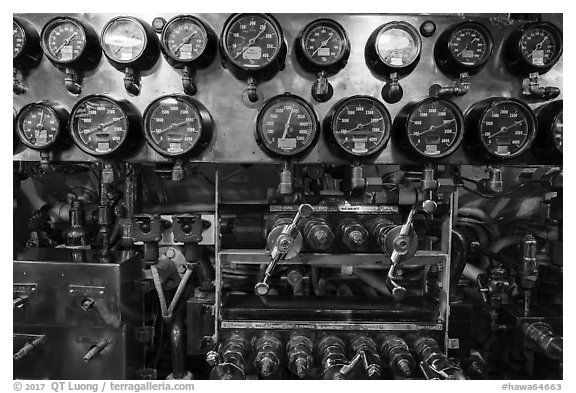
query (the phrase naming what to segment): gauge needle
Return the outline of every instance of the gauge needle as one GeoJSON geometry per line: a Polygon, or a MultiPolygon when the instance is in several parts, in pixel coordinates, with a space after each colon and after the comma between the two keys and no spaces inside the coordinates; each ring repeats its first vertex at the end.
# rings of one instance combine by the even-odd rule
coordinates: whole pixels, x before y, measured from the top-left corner
{"type": "Polygon", "coordinates": [[[43,126],[44,115],[44,111],[42,110],[41,109],[41,114],[40,119],[37,125],[37,128],[41,129],[43,126]]]}
{"type": "Polygon", "coordinates": [[[533,50],[527,57],[529,57],[533,56],[534,52],[541,49],[543,45],[546,41],[548,39],[547,35],[542,41],[537,44],[536,45],[533,50]]]}
{"type": "Polygon", "coordinates": [[[104,130],[104,129],[113,124],[124,119],[124,117],[122,117],[110,121],[107,123],[103,123],[99,124],[96,128],[83,132],[86,134],[91,134],[95,132],[104,130]]]}
{"type": "Polygon", "coordinates": [[[366,126],[379,121],[383,119],[381,118],[377,119],[373,119],[369,122],[364,124],[359,124],[353,128],[345,132],[348,133],[358,130],[356,129],[360,129],[366,126]]]}
{"type": "Polygon", "coordinates": [[[175,53],[179,52],[183,45],[188,44],[192,38],[196,35],[196,31],[195,31],[190,35],[188,36],[183,39],[181,44],[178,45],[174,51],[175,53]]]}
{"type": "Polygon", "coordinates": [[[247,45],[240,51],[234,56],[234,60],[235,59],[246,51],[249,47],[253,46],[255,42],[265,31],[267,27],[265,24],[263,28],[257,33],[257,35],[249,40],[247,45]]]}
{"type": "Polygon", "coordinates": [[[290,113],[286,123],[285,123],[284,127],[284,131],[283,135],[281,139],[286,139],[290,125],[291,118],[295,107],[296,106],[292,105],[290,113]]]}
{"type": "Polygon", "coordinates": [[[77,33],[75,31],[71,36],[64,40],[64,41],[61,46],[57,48],[54,52],[54,54],[58,54],[63,48],[64,46],[68,46],[72,40],[76,37],[77,33]]]}
{"type": "MultiPolygon", "coordinates": [[[[115,54],[119,54],[118,53],[123,47],[123,45],[121,45],[116,49],[115,54]]],[[[129,39],[129,40],[134,38],[136,37],[136,33],[134,33],[129,39]]]]}
{"type": "Polygon", "coordinates": [[[310,56],[313,57],[321,48],[325,47],[328,43],[334,36],[335,35],[333,35],[326,39],[327,40],[322,41],[321,45],[317,48],[316,49],[310,56]]]}
{"type": "Polygon", "coordinates": [[[506,131],[515,126],[523,123],[524,121],[522,120],[518,120],[520,121],[516,121],[511,125],[506,127],[502,127],[499,131],[494,134],[489,136],[489,139],[491,139],[500,134],[506,131]]]}
{"type": "Polygon", "coordinates": [[[431,131],[449,124],[456,121],[454,120],[456,119],[451,119],[451,120],[445,123],[440,124],[435,126],[433,125],[428,129],[419,133],[418,136],[420,136],[431,131]]]}
{"type": "Polygon", "coordinates": [[[164,129],[158,131],[154,131],[158,134],[164,133],[164,132],[177,128],[189,122],[186,120],[183,121],[178,123],[173,123],[168,127],[164,129]]]}

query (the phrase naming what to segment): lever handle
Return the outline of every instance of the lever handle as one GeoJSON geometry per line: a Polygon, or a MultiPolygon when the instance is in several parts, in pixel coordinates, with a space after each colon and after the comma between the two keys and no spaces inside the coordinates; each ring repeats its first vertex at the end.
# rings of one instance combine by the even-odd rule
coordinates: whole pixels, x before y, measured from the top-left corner
{"type": "Polygon", "coordinates": [[[261,296],[267,295],[269,291],[269,286],[268,282],[278,262],[284,259],[294,244],[295,239],[298,235],[298,226],[302,218],[307,218],[312,215],[313,209],[311,205],[307,204],[300,204],[298,211],[290,224],[284,227],[281,233],[278,237],[274,246],[271,252],[271,259],[265,271],[263,279],[255,285],[255,293],[261,296]]]}
{"type": "Polygon", "coordinates": [[[40,344],[45,341],[46,337],[46,335],[39,335],[41,336],[36,336],[32,341],[25,343],[23,347],[17,352],[13,355],[13,359],[15,360],[19,360],[26,356],[27,354],[40,344]]]}
{"type": "Polygon", "coordinates": [[[92,346],[88,352],[86,354],[83,359],[83,361],[87,363],[89,362],[102,352],[111,342],[110,340],[103,340],[92,346]]]}

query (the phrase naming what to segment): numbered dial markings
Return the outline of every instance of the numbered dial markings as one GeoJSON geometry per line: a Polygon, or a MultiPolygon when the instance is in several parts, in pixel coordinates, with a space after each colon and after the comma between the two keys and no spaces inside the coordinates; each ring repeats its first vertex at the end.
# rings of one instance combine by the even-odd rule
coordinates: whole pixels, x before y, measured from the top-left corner
{"type": "Polygon", "coordinates": [[[256,15],[249,15],[245,16],[241,16],[232,21],[225,36],[225,47],[227,54],[231,61],[240,66],[251,69],[256,69],[264,67],[273,61],[279,52],[281,45],[281,34],[270,20],[262,16],[256,15]]]}
{"type": "Polygon", "coordinates": [[[499,157],[517,156],[529,148],[529,143],[534,133],[534,123],[529,114],[522,106],[512,102],[506,102],[489,107],[482,117],[480,125],[480,140],[490,154],[499,157]]]}
{"type": "Polygon", "coordinates": [[[182,99],[177,97],[167,97],[157,101],[153,102],[147,110],[145,117],[145,129],[148,139],[161,154],[172,156],[181,155],[193,149],[198,142],[202,132],[202,127],[198,110],[194,106],[182,99]]]}
{"type": "Polygon", "coordinates": [[[109,58],[120,63],[128,63],[136,60],[143,54],[147,42],[146,33],[143,27],[138,21],[123,17],[119,17],[108,23],[104,30],[102,39],[103,45],[103,49],[109,58]]]}
{"type": "Polygon", "coordinates": [[[555,35],[547,29],[539,27],[530,28],[524,32],[519,42],[521,53],[528,63],[534,66],[548,66],[560,49],[560,43],[556,40],[555,35]]]}
{"type": "Polygon", "coordinates": [[[45,148],[53,144],[57,139],[61,130],[61,124],[56,114],[53,109],[46,105],[40,104],[32,104],[22,109],[18,116],[17,122],[19,135],[25,144],[32,148],[40,149],[45,148]]]}
{"type": "Polygon", "coordinates": [[[419,35],[413,26],[403,23],[393,22],[382,27],[376,39],[376,51],[382,62],[391,67],[396,68],[406,67],[414,63],[420,54],[421,42],[419,35]]]}
{"type": "Polygon", "coordinates": [[[43,44],[47,51],[47,55],[51,58],[56,61],[65,63],[73,61],[79,58],[83,51],[86,45],[86,36],[83,28],[78,24],[71,20],[56,20],[51,23],[51,25],[47,26],[43,33],[43,44]]]}
{"type": "Polygon", "coordinates": [[[322,65],[331,65],[339,61],[342,57],[346,39],[342,31],[326,23],[321,22],[316,26],[311,28],[304,38],[305,55],[314,63],[322,65]]]}
{"type": "Polygon", "coordinates": [[[206,47],[208,39],[206,29],[194,19],[186,17],[181,17],[170,22],[163,33],[162,39],[164,46],[173,58],[183,61],[188,61],[197,59],[202,54],[206,47]]]}
{"type": "Polygon", "coordinates": [[[425,157],[443,157],[451,153],[457,148],[462,136],[463,118],[457,107],[441,100],[427,100],[416,106],[408,118],[406,131],[410,145],[421,155],[425,157]]]}
{"type": "Polygon", "coordinates": [[[384,106],[374,99],[359,97],[349,101],[339,108],[335,114],[332,123],[332,131],[336,141],[347,153],[357,156],[364,156],[373,154],[386,144],[390,135],[390,115],[384,106]]]}
{"type": "Polygon", "coordinates": [[[562,153],[563,151],[563,111],[561,111],[554,119],[552,126],[552,135],[554,143],[558,150],[562,153]]]}
{"type": "Polygon", "coordinates": [[[469,66],[475,66],[483,63],[490,54],[488,49],[489,47],[489,38],[485,34],[475,27],[465,27],[458,29],[452,34],[448,43],[448,47],[453,57],[461,64],[469,66]]]}
{"type": "Polygon", "coordinates": [[[318,131],[318,122],[315,114],[312,109],[304,100],[293,97],[281,97],[283,98],[272,99],[263,107],[258,117],[258,123],[257,128],[260,140],[264,147],[274,153],[285,156],[296,155],[303,152],[313,144],[318,131]]]}
{"type": "Polygon", "coordinates": [[[13,56],[14,58],[18,56],[21,52],[23,48],[25,41],[25,33],[21,26],[20,26],[15,22],[13,20],[13,56]]]}
{"type": "Polygon", "coordinates": [[[73,111],[71,126],[72,134],[77,144],[85,151],[90,154],[99,155],[103,155],[111,153],[119,149],[126,139],[128,128],[128,120],[127,115],[117,102],[104,97],[92,97],[78,103],[73,111]]]}

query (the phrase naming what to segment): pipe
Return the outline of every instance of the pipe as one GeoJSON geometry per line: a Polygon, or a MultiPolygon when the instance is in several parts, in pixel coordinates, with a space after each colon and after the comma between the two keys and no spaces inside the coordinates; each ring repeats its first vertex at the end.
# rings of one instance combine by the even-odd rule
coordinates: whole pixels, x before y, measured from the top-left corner
{"type": "Polygon", "coordinates": [[[475,266],[469,263],[467,263],[462,273],[462,275],[474,282],[478,281],[477,280],[478,275],[487,273],[486,272],[486,271],[475,266]]]}
{"type": "MultiPolygon", "coordinates": [[[[490,222],[494,219],[481,209],[477,207],[460,207],[458,210],[458,215],[462,215],[472,217],[477,219],[480,221],[490,222]]],[[[486,225],[492,230],[498,239],[501,235],[497,226],[493,224],[486,223],[483,225],[486,225]]]]}
{"type": "Polygon", "coordinates": [[[352,274],[353,274],[365,283],[376,290],[378,292],[386,296],[392,297],[392,294],[386,285],[386,281],[381,279],[377,277],[372,273],[368,272],[364,270],[357,269],[353,269],[352,274]]]}
{"type": "Polygon", "coordinates": [[[508,247],[521,243],[523,239],[523,235],[512,235],[514,236],[510,236],[501,238],[493,243],[488,247],[488,250],[494,253],[497,253],[508,247]]]}
{"type": "Polygon", "coordinates": [[[184,340],[183,317],[182,307],[180,307],[171,322],[170,335],[171,356],[172,366],[172,373],[173,379],[183,379],[186,374],[186,372],[184,364],[185,352],[183,340],[184,340]]]}

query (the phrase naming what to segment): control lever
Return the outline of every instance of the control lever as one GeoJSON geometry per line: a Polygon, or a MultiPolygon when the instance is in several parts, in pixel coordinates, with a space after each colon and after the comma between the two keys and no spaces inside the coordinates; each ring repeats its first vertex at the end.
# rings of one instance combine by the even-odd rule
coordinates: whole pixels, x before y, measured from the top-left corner
{"type": "Polygon", "coordinates": [[[313,211],[312,206],[308,204],[301,204],[296,215],[290,224],[285,226],[276,240],[275,244],[270,254],[270,261],[265,271],[263,279],[255,285],[255,293],[260,296],[264,296],[268,294],[269,290],[269,286],[268,282],[278,262],[284,260],[294,244],[295,240],[299,233],[298,230],[298,226],[302,218],[307,218],[311,216],[313,211]]]}
{"type": "Polygon", "coordinates": [[[14,360],[19,360],[26,356],[28,353],[40,344],[44,342],[46,338],[46,335],[33,335],[30,337],[34,337],[34,338],[31,342],[26,342],[22,348],[12,356],[14,360]]]}
{"type": "Polygon", "coordinates": [[[111,344],[111,340],[106,339],[101,341],[90,347],[89,351],[87,352],[83,358],[83,362],[87,363],[89,362],[101,353],[107,346],[111,344]]]}
{"type": "Polygon", "coordinates": [[[398,235],[394,238],[393,245],[393,251],[390,257],[391,261],[391,266],[388,272],[386,283],[394,298],[399,301],[403,300],[406,294],[406,289],[395,281],[396,270],[409,252],[412,239],[415,234],[413,230],[413,222],[415,214],[420,211],[427,213],[432,213],[436,208],[436,203],[430,200],[426,200],[421,203],[413,206],[405,222],[401,227],[398,235]]]}

